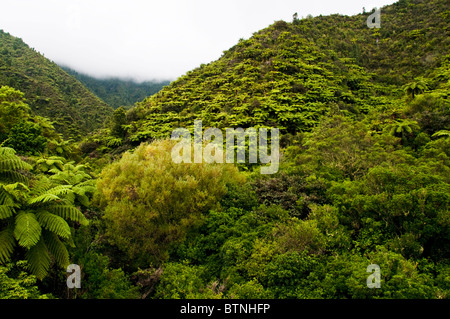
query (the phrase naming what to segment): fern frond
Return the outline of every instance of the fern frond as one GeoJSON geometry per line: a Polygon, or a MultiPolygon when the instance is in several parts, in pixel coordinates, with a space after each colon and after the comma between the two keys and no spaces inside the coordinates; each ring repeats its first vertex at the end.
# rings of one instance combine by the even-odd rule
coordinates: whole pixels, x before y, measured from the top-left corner
{"type": "Polygon", "coordinates": [[[76,196],[74,192],[72,191],[70,192],[66,195],[64,197],[63,202],[68,203],[72,205],[74,204],[76,196]]]}
{"type": "Polygon", "coordinates": [[[48,207],[47,206],[48,211],[65,219],[68,219],[81,224],[82,225],[88,225],[89,221],[83,214],[83,213],[73,206],[69,205],[53,205],[48,207]]]}
{"type": "Polygon", "coordinates": [[[60,200],[61,199],[57,196],[53,194],[44,194],[30,199],[28,202],[29,205],[37,204],[38,203],[42,204],[43,203],[48,203],[48,202],[60,200]]]}
{"type": "Polygon", "coordinates": [[[11,217],[15,213],[14,208],[8,205],[0,205],[0,219],[5,219],[11,217]]]}
{"type": "Polygon", "coordinates": [[[41,236],[41,227],[39,223],[36,218],[35,214],[28,212],[20,212],[16,217],[15,221],[14,236],[18,242],[20,246],[24,247],[29,248],[37,244],[41,236]]]}
{"type": "Polygon", "coordinates": [[[73,192],[75,193],[78,200],[83,206],[88,207],[90,206],[89,197],[85,194],[93,194],[95,191],[95,187],[92,180],[89,180],[77,185],[72,188],[73,192]]]}
{"type": "Polygon", "coordinates": [[[49,170],[48,169],[48,173],[55,174],[59,174],[61,171],[62,170],[55,168],[53,168],[49,170]]]}
{"type": "Polygon", "coordinates": [[[55,185],[47,176],[41,176],[38,180],[37,179],[33,185],[33,193],[36,194],[42,194],[48,191],[52,188],[56,186],[55,185]]]}
{"type": "Polygon", "coordinates": [[[48,250],[42,237],[38,242],[38,243],[29,249],[26,254],[26,258],[28,262],[28,268],[38,279],[42,280],[48,273],[50,267],[51,261],[50,255],[48,250]]]}
{"type": "Polygon", "coordinates": [[[26,185],[22,183],[17,182],[13,184],[8,184],[3,186],[3,189],[10,195],[15,198],[23,197],[24,192],[26,193],[30,191],[30,190],[26,185]]]}
{"type": "Polygon", "coordinates": [[[444,136],[446,137],[450,137],[450,131],[448,130],[441,130],[437,132],[432,135],[432,137],[440,137],[444,136]]]}
{"type": "Polygon", "coordinates": [[[50,213],[46,211],[40,211],[36,213],[37,220],[40,222],[41,227],[63,238],[68,238],[71,236],[70,227],[65,220],[61,217],[50,213]]]}
{"type": "Polygon", "coordinates": [[[69,258],[69,254],[67,249],[63,242],[54,234],[53,233],[45,232],[44,237],[47,247],[52,256],[54,257],[57,264],[61,267],[65,269],[70,263],[69,258]]]}
{"type": "Polygon", "coordinates": [[[67,195],[67,194],[71,192],[71,185],[60,185],[49,189],[44,193],[38,196],[29,199],[28,203],[29,205],[38,204],[42,204],[54,201],[61,200],[61,196],[67,195]]]}
{"type": "Polygon", "coordinates": [[[15,171],[2,171],[4,172],[0,172],[0,181],[2,181],[6,183],[12,183],[19,182],[28,185],[29,183],[29,179],[24,175],[19,172],[15,171]]]}
{"type": "Polygon", "coordinates": [[[73,187],[73,191],[77,194],[79,195],[83,195],[87,193],[93,193],[95,190],[95,182],[92,180],[88,180],[81,183],[77,184],[73,187]]]}
{"type": "Polygon", "coordinates": [[[15,156],[16,153],[14,149],[13,148],[5,147],[0,147],[0,156],[15,156]]]}
{"type": "Polygon", "coordinates": [[[8,261],[10,258],[12,253],[13,253],[16,242],[13,234],[13,230],[11,228],[7,228],[7,229],[0,231],[0,263],[4,263],[8,261]]]}
{"type": "Polygon", "coordinates": [[[89,199],[86,195],[82,194],[77,194],[77,198],[80,204],[81,203],[84,207],[88,207],[90,206],[90,202],[89,199]]]}
{"type": "Polygon", "coordinates": [[[4,172],[5,171],[26,170],[31,170],[31,165],[23,161],[19,158],[15,158],[0,158],[0,171],[4,172]]]}
{"type": "Polygon", "coordinates": [[[70,227],[65,220],[61,217],[50,213],[46,211],[40,211],[36,213],[36,215],[38,221],[43,228],[61,237],[66,239],[70,237],[71,235],[70,227]]]}
{"type": "Polygon", "coordinates": [[[0,185],[0,205],[13,206],[17,206],[15,201],[14,198],[16,198],[16,197],[13,191],[12,193],[8,186],[6,187],[2,185],[0,185]]]}

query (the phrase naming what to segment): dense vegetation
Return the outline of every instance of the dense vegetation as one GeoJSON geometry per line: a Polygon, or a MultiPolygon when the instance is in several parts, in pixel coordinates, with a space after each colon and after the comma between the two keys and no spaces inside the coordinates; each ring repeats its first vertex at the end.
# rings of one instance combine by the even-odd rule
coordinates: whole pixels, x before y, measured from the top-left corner
{"type": "Polygon", "coordinates": [[[62,66],[62,69],[66,71],[68,74],[72,75],[87,87],[91,91],[109,105],[115,108],[121,107],[122,106],[128,108],[132,106],[137,102],[141,101],[145,98],[159,92],[162,88],[170,83],[170,81],[151,81],[137,82],[133,80],[129,80],[118,78],[96,78],[76,71],[66,66],[62,66]]]}
{"type": "Polygon", "coordinates": [[[0,126],[3,142],[0,154],[0,296],[4,298],[438,298],[450,298],[450,56],[447,51],[449,7],[446,0],[403,0],[382,9],[382,29],[369,29],[365,24],[368,13],[349,17],[337,15],[277,22],[225,52],[219,60],[195,69],[128,110],[119,106],[105,125],[76,144],[63,141],[49,121],[32,113],[21,92],[11,87],[0,88],[0,126]],[[192,130],[195,119],[202,119],[204,127],[276,127],[280,129],[281,163],[277,174],[261,175],[257,164],[176,164],[170,159],[174,142],[169,139],[172,130],[183,126],[192,130]],[[64,268],[69,262],[82,265],[82,289],[67,289],[64,268]],[[381,289],[369,289],[366,284],[368,265],[377,264],[381,270],[381,289]]]}
{"type": "Polygon", "coordinates": [[[0,30],[0,86],[7,85],[23,92],[32,111],[36,114],[50,119],[59,133],[63,134],[66,138],[79,139],[87,133],[100,127],[111,114],[113,109],[90,91],[72,76],[69,75],[57,65],[26,44],[20,39],[0,30]]]}

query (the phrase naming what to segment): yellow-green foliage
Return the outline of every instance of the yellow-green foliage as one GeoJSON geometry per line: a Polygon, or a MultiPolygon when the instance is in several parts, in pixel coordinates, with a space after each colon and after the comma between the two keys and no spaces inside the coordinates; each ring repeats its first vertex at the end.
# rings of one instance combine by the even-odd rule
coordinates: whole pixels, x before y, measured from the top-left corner
{"type": "Polygon", "coordinates": [[[102,172],[97,184],[100,204],[105,208],[104,218],[107,222],[107,235],[119,248],[127,252],[130,258],[142,258],[156,261],[163,260],[166,256],[169,245],[183,239],[187,231],[192,227],[201,223],[202,219],[202,213],[217,207],[219,199],[227,193],[227,184],[244,182],[244,178],[233,165],[225,164],[177,164],[172,161],[171,150],[176,142],[168,140],[162,140],[147,144],[143,144],[134,151],[125,153],[121,159],[106,167],[102,172]]]}

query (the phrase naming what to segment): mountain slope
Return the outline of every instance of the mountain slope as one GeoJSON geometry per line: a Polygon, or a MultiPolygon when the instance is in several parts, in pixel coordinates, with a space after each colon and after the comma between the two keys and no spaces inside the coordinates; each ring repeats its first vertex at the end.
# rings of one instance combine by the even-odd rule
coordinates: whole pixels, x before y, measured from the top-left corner
{"type": "Polygon", "coordinates": [[[115,108],[122,106],[129,107],[149,96],[154,94],[161,90],[164,86],[168,85],[171,81],[147,81],[138,83],[134,81],[117,78],[110,78],[100,79],[84,74],[78,72],[66,66],[62,66],[62,69],[66,71],[68,74],[72,75],[82,83],[90,90],[109,105],[115,108]]]}
{"type": "Polygon", "coordinates": [[[376,74],[375,79],[379,81],[398,85],[410,81],[415,77],[429,75],[440,63],[440,57],[448,53],[448,49],[450,45],[450,32],[449,28],[450,8],[447,0],[401,0],[393,4],[381,8],[381,28],[367,29],[366,20],[371,12],[350,16],[322,16],[311,19],[306,19],[294,22],[294,30],[313,42],[323,51],[331,50],[342,56],[353,58],[359,65],[376,74]]]}
{"type": "Polygon", "coordinates": [[[335,15],[293,20],[292,22],[278,21],[224,52],[220,59],[192,70],[155,94],[143,100],[127,111],[126,118],[119,123],[126,131],[120,136],[111,134],[111,130],[104,130],[95,141],[113,150],[120,145],[125,149],[133,147],[143,142],[168,137],[175,128],[184,127],[192,129],[194,119],[202,119],[204,127],[277,127],[283,135],[287,136],[310,130],[318,124],[322,117],[338,114],[360,120],[373,109],[394,110],[405,103],[405,85],[424,80],[428,83],[430,90],[436,89],[445,78],[439,77],[438,69],[443,65],[449,44],[448,29],[449,10],[446,0],[422,1],[401,0],[397,3],[382,8],[382,25],[380,29],[368,29],[366,22],[370,12],[353,16],[335,15]]]}
{"type": "Polygon", "coordinates": [[[113,109],[97,97],[72,76],[69,75],[54,63],[27,45],[22,40],[0,30],[0,85],[7,85],[24,92],[28,103],[34,113],[50,118],[54,123],[55,128],[65,136],[77,139],[89,132],[100,127],[103,123],[112,113],[113,109]]]}

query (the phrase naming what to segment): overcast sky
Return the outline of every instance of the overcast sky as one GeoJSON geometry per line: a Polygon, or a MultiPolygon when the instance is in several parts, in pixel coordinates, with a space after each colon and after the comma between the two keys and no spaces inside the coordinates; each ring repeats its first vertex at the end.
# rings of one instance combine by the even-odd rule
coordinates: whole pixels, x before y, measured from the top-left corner
{"type": "Polygon", "coordinates": [[[173,80],[204,63],[208,63],[219,58],[223,52],[233,46],[241,38],[248,39],[255,32],[268,26],[277,20],[292,21],[293,14],[297,12],[299,17],[335,14],[352,15],[361,13],[364,6],[367,12],[398,1],[392,0],[229,0],[223,1],[207,0],[22,0],[0,0],[0,28],[14,36],[22,38],[27,44],[58,64],[69,66],[80,72],[99,77],[126,77],[138,80],[165,79],[173,80]]]}

